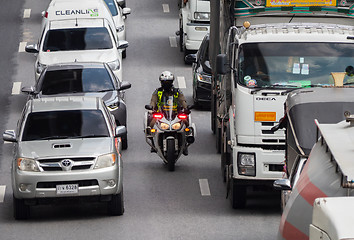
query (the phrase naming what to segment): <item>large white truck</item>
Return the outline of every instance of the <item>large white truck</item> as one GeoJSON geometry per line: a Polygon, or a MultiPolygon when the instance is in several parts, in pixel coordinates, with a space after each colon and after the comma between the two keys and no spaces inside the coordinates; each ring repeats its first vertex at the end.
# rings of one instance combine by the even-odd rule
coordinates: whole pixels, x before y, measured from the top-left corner
{"type": "Polygon", "coordinates": [[[352,64],[354,49],[354,12],[353,1],[318,1],[314,2],[296,1],[277,1],[219,0],[211,3],[211,23],[209,48],[213,72],[212,87],[212,129],[216,134],[218,151],[221,152],[221,168],[233,208],[242,208],[246,206],[247,190],[251,187],[256,187],[272,186],[274,180],[282,177],[283,173],[285,150],[285,136],[283,131],[270,131],[283,115],[284,111],[283,107],[287,94],[297,88],[333,85],[332,72],[344,72],[346,67],[352,64]]]}
{"type": "Polygon", "coordinates": [[[184,57],[189,54],[197,52],[205,35],[209,33],[210,23],[210,0],[178,0],[179,12],[179,30],[175,34],[179,35],[180,43],[180,50],[184,53],[184,57]]]}

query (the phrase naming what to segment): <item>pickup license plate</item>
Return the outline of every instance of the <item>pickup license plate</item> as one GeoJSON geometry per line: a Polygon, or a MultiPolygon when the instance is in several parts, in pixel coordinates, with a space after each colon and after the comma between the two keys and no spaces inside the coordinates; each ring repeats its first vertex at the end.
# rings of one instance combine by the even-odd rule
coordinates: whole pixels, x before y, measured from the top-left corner
{"type": "Polygon", "coordinates": [[[56,185],[56,190],[57,194],[74,194],[78,193],[78,184],[66,184],[64,185],[56,185]]]}

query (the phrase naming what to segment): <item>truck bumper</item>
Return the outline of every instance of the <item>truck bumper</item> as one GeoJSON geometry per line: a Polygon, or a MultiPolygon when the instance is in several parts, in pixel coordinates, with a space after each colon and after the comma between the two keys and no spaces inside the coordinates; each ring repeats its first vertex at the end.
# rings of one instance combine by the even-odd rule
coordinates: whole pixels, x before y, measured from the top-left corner
{"type": "Polygon", "coordinates": [[[186,39],[185,44],[186,50],[189,50],[194,51],[198,50],[204,37],[207,33],[209,33],[210,26],[209,22],[208,24],[194,23],[187,23],[186,30],[186,39]]]}
{"type": "Polygon", "coordinates": [[[272,181],[283,177],[284,171],[283,171],[285,156],[285,150],[266,150],[259,148],[243,147],[239,146],[235,146],[233,149],[233,178],[236,179],[241,180],[244,182],[249,183],[249,185],[258,185],[262,184],[261,181],[264,181],[265,185],[267,180],[271,180],[272,181]],[[252,176],[247,176],[239,173],[239,168],[238,159],[239,155],[244,153],[249,154],[253,154],[255,157],[255,174],[252,176]]]}

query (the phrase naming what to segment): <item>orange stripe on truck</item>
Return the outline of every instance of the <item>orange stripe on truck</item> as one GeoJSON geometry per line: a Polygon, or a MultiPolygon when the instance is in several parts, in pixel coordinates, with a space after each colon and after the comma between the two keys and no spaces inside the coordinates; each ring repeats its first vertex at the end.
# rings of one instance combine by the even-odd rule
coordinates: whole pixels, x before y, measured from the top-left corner
{"type": "Polygon", "coordinates": [[[283,238],[287,240],[309,240],[309,236],[308,236],[302,232],[294,226],[293,225],[286,221],[285,221],[282,234],[283,234],[283,238]]]}

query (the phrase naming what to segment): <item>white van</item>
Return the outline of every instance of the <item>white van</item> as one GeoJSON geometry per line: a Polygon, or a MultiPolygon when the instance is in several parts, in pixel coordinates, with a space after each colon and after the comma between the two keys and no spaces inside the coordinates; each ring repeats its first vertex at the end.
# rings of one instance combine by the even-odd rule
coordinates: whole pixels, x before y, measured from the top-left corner
{"type": "Polygon", "coordinates": [[[122,76],[122,56],[120,50],[125,49],[129,44],[125,41],[117,41],[115,30],[107,19],[103,18],[78,18],[76,19],[56,20],[47,22],[44,28],[37,44],[26,46],[26,52],[33,53],[37,53],[37,58],[35,64],[35,75],[37,80],[40,74],[46,65],[53,64],[73,62],[104,62],[109,65],[120,81],[123,81],[122,76]]]}

